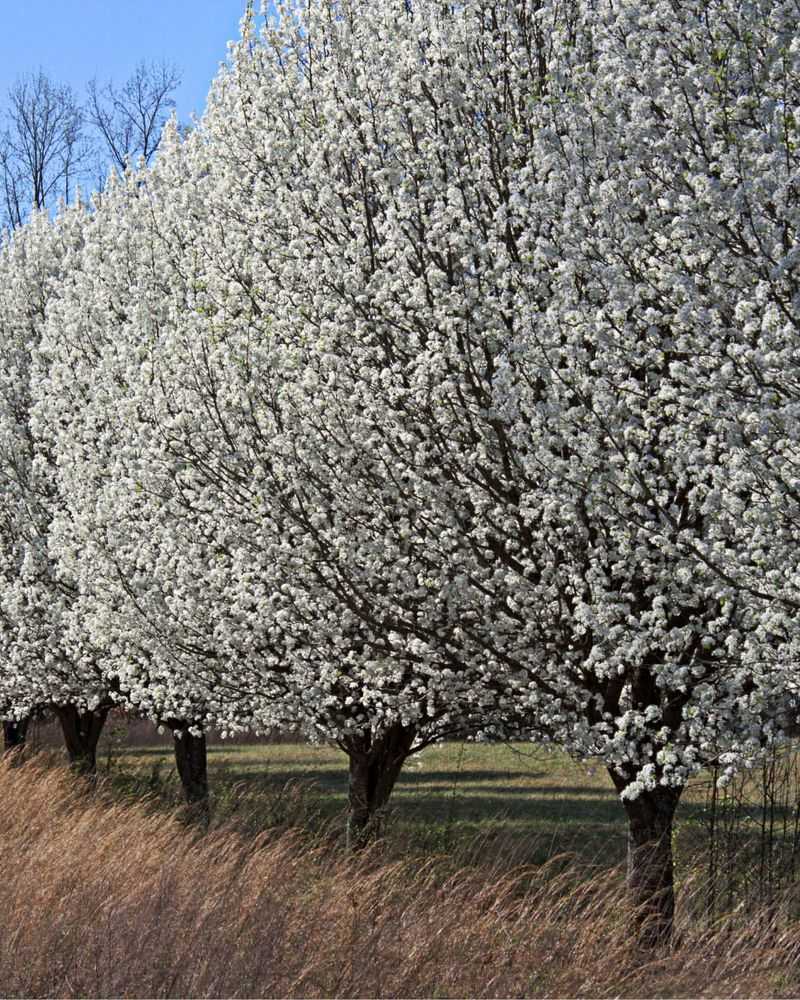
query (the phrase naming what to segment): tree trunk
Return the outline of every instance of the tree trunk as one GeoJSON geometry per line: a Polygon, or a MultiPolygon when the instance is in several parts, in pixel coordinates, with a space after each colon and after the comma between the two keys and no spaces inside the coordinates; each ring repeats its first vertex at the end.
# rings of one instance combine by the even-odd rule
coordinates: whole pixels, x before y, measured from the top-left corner
{"type": "Polygon", "coordinates": [[[28,728],[30,721],[30,714],[19,720],[4,720],[3,725],[4,751],[8,754],[13,752],[19,754],[24,750],[28,728]]]}
{"type": "Polygon", "coordinates": [[[102,703],[96,709],[83,711],[72,705],[55,706],[54,709],[60,723],[71,767],[79,773],[93,778],[96,773],[96,752],[99,739],[111,705],[102,703]]]}
{"type": "Polygon", "coordinates": [[[185,723],[170,720],[166,723],[172,728],[176,766],[181,782],[185,799],[191,816],[207,825],[209,818],[209,792],[207,772],[207,751],[205,734],[193,735],[185,723]]]}
{"type": "MultiPolygon", "coordinates": [[[[654,789],[644,791],[635,799],[622,799],[628,822],[627,883],[631,899],[636,911],[636,934],[640,946],[650,950],[670,943],[673,931],[675,905],[672,842],[672,822],[683,789],[657,785],[654,789]]],[[[609,768],[616,789],[621,792],[630,780],[609,768]]]]}
{"type": "Polygon", "coordinates": [[[378,737],[370,733],[349,737],[342,742],[342,747],[349,756],[349,812],[347,828],[347,847],[355,851],[365,846],[370,840],[379,835],[382,814],[413,743],[416,733],[416,726],[403,726],[398,723],[393,725],[378,737]]]}

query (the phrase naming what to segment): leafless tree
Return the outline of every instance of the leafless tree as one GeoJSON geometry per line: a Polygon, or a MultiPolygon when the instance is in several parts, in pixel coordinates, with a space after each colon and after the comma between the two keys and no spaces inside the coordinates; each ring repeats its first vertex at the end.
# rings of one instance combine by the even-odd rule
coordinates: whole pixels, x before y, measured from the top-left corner
{"type": "Polygon", "coordinates": [[[102,86],[94,79],[88,85],[87,119],[94,126],[113,163],[123,171],[130,162],[142,158],[147,165],[158,149],[164,123],[175,104],[173,95],[182,80],[179,72],[172,64],[141,62],[127,82],[118,88],[111,80],[102,86]]]}
{"type": "Polygon", "coordinates": [[[19,78],[9,91],[0,138],[0,192],[5,225],[17,226],[23,222],[32,208],[39,209],[48,207],[59,197],[69,202],[80,174],[87,164],[89,148],[85,135],[83,111],[71,86],[56,83],[40,70],[19,78]]]}

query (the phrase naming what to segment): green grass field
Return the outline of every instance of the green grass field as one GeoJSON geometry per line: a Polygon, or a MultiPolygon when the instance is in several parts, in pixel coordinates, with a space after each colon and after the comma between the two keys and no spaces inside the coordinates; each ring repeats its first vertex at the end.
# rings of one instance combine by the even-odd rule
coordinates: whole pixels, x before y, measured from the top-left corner
{"type": "MultiPolygon", "coordinates": [[[[585,862],[614,866],[625,859],[627,821],[603,765],[580,761],[528,744],[494,745],[455,742],[433,746],[410,758],[394,791],[384,830],[385,839],[403,853],[453,853],[461,859],[475,851],[503,857],[506,863],[537,864],[558,854],[571,853],[585,862]]],[[[294,825],[336,833],[343,828],[347,794],[347,759],[334,747],[303,744],[233,745],[221,743],[209,747],[209,774],[216,822],[243,822],[251,829],[294,825]]],[[[100,754],[100,773],[107,773],[112,788],[137,794],[150,791],[171,805],[179,802],[179,789],[169,744],[163,746],[119,747],[116,752],[100,754]]],[[[677,835],[691,844],[702,821],[703,789],[689,790],[678,814],[677,835]]]]}

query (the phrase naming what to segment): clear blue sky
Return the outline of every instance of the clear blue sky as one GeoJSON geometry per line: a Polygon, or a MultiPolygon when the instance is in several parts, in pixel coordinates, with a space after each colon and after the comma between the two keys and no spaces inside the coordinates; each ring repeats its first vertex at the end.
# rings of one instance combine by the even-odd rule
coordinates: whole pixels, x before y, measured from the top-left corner
{"type": "Polygon", "coordinates": [[[202,113],[207,91],[221,61],[225,60],[227,41],[237,38],[246,0],[0,0],[0,105],[4,105],[6,92],[20,74],[41,68],[55,81],[71,84],[81,96],[88,80],[96,76],[101,83],[112,77],[117,84],[124,83],[140,60],[153,61],[164,59],[175,64],[183,75],[183,84],[176,96],[179,119],[187,122],[192,112],[202,113]]]}

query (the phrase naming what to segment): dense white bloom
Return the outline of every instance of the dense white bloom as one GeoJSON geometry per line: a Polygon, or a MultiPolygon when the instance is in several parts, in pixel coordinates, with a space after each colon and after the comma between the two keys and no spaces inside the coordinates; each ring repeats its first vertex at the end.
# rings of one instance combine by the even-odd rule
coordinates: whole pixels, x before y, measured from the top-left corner
{"type": "Polygon", "coordinates": [[[34,215],[27,225],[9,236],[0,253],[0,327],[3,344],[0,366],[0,650],[3,666],[0,675],[0,700],[7,716],[23,717],[35,704],[70,704],[92,711],[107,696],[107,683],[87,644],[70,645],[66,637],[67,619],[76,597],[76,581],[53,559],[49,548],[52,523],[62,506],[55,474],[56,435],[51,428],[41,428],[31,417],[31,388],[46,311],[62,291],[64,275],[71,269],[82,242],[86,213],[82,204],[64,210],[54,223],[45,213],[34,215]]]}
{"type": "MultiPolygon", "coordinates": [[[[488,736],[523,731],[605,759],[623,786],[677,785],[731,744],[748,760],[795,673],[771,654],[789,622],[773,596],[792,576],[757,590],[748,570],[783,550],[774,535],[749,529],[756,512],[753,460],[738,412],[741,377],[767,349],[748,346],[754,316],[771,331],[770,289],[792,278],[791,239],[778,268],[758,235],[733,252],[730,213],[775,212],[774,226],[792,224],[769,200],[792,175],[786,85],[795,56],[788,9],[746,13],[735,4],[686,5],[552,7],[505,3],[415,4],[401,12],[352,0],[300,10],[288,4],[260,41],[248,33],[214,87],[205,120],[185,144],[169,136],[157,168],[111,189],[86,226],[86,248],[47,320],[51,365],[39,390],[42,414],[60,424],[60,487],[70,506],[53,537],[66,570],[81,580],[81,604],[73,616],[76,649],[87,631],[143,711],[215,722],[226,729],[292,723],[333,739],[398,723],[434,732],[475,724],[488,736]]],[[[755,228],[778,247],[767,218],[755,228]]]]}
{"type": "MultiPolygon", "coordinates": [[[[52,606],[71,663],[92,662],[141,712],[231,731],[289,725],[338,742],[350,752],[355,784],[389,787],[409,750],[449,732],[469,730],[487,738],[523,734],[604,760],[625,803],[635,846],[658,840],[667,856],[671,816],[687,778],[713,760],[731,773],[783,736],[798,697],[798,386],[798,42],[795,4],[736,2],[574,3],[323,0],[282,5],[261,38],[249,24],[214,86],[205,118],[183,142],[173,127],[154,169],[119,180],[80,224],[80,241],[45,307],[42,346],[34,346],[32,434],[53,448],[30,459],[57,501],[47,504],[47,545],[11,548],[7,606],[19,608],[41,557],[70,597],[52,606]],[[380,748],[386,775],[359,776],[380,748]]],[[[24,313],[15,299],[1,308],[13,326],[24,313]]]]}

